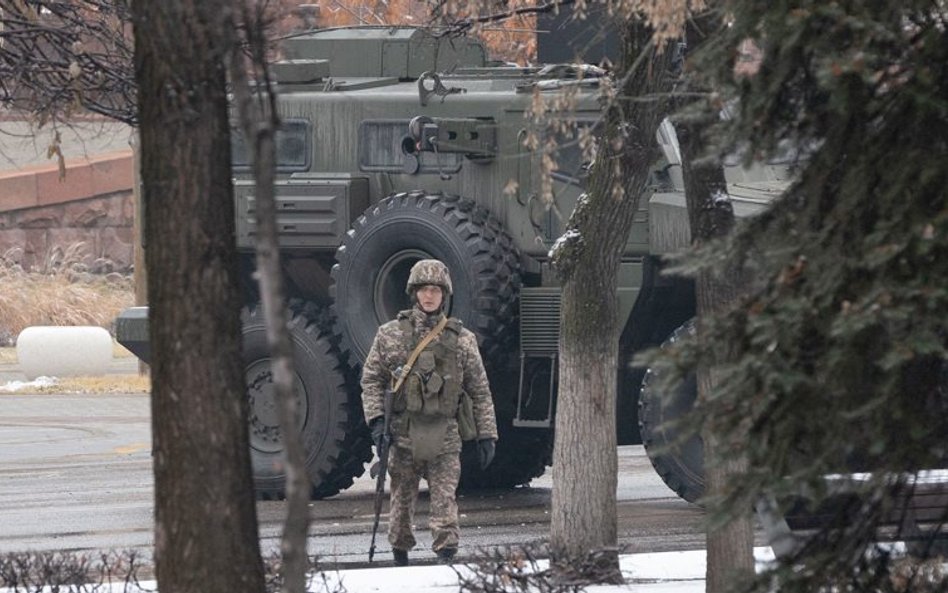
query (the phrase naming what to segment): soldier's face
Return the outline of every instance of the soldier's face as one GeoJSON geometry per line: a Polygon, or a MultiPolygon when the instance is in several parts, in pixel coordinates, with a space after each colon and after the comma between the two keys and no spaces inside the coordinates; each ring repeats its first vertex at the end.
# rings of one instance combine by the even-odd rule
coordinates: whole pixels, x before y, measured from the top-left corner
{"type": "Polygon", "coordinates": [[[436,285],[421,285],[416,292],[416,297],[421,308],[426,313],[434,313],[441,307],[443,300],[443,292],[441,287],[436,285]]]}

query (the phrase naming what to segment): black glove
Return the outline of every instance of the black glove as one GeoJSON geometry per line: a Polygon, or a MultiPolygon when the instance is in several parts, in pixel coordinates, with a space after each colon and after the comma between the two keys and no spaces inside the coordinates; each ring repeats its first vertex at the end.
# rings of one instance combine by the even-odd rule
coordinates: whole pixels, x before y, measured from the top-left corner
{"type": "Polygon", "coordinates": [[[380,416],[371,420],[369,423],[369,427],[372,435],[372,439],[377,451],[380,451],[384,434],[384,417],[380,416]]]}
{"type": "Polygon", "coordinates": [[[490,465],[495,455],[495,440],[490,438],[486,438],[477,440],[477,451],[480,468],[483,470],[490,465]]]}

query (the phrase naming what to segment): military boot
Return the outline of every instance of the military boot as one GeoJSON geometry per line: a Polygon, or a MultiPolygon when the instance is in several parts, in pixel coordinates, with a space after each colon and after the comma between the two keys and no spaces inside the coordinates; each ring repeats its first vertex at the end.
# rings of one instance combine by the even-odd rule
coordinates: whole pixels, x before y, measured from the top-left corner
{"type": "Polygon", "coordinates": [[[436,554],[440,562],[446,564],[450,564],[457,552],[457,548],[451,547],[447,547],[436,551],[436,554]]]}
{"type": "Polygon", "coordinates": [[[405,550],[393,549],[394,564],[397,566],[407,566],[409,562],[408,561],[408,552],[405,550]]]}

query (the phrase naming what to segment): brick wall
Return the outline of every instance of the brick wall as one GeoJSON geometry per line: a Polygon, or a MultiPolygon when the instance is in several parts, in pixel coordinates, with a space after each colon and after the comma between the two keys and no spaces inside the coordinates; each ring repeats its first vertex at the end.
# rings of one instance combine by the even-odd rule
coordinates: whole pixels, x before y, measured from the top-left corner
{"type": "Polygon", "coordinates": [[[67,163],[64,177],[56,165],[0,173],[0,256],[10,253],[26,270],[41,266],[54,248],[65,249],[78,242],[82,242],[90,264],[99,258],[111,261],[117,271],[127,271],[133,263],[133,239],[134,201],[132,196],[133,164],[130,150],[67,163]]]}

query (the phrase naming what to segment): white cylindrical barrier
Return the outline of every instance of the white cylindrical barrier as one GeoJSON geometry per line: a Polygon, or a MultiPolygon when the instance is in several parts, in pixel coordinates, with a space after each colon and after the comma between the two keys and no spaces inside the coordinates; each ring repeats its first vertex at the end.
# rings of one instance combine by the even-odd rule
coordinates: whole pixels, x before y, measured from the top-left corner
{"type": "Polygon", "coordinates": [[[96,376],[105,374],[112,359],[112,340],[109,332],[100,327],[86,326],[34,326],[23,329],[17,338],[16,351],[21,370],[30,381],[40,376],[62,377],[73,376],[96,376]]]}

